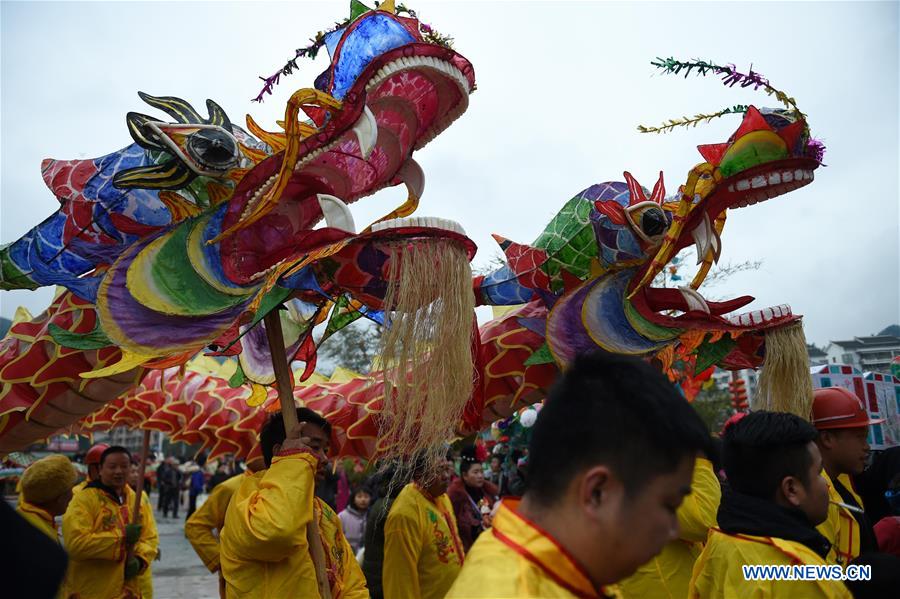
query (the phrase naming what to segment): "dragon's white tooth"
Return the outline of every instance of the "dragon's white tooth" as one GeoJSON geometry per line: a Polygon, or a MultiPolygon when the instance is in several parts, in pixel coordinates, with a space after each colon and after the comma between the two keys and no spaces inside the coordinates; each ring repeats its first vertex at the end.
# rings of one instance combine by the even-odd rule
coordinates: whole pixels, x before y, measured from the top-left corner
{"type": "Polygon", "coordinates": [[[686,302],[689,311],[701,311],[709,314],[710,310],[708,305],[704,298],[695,290],[689,287],[682,286],[678,288],[686,302]]]}
{"type": "Polygon", "coordinates": [[[782,311],[780,306],[776,306],[771,309],[775,317],[780,318],[782,315],[782,311]]]}
{"type": "Polygon", "coordinates": [[[765,322],[769,321],[773,319],[774,315],[773,311],[769,308],[767,308],[762,311],[762,321],[765,322]]]}
{"type": "Polygon", "coordinates": [[[794,179],[798,181],[802,181],[803,179],[803,171],[800,169],[796,169],[794,172],[794,179]]]}
{"type": "Polygon", "coordinates": [[[786,304],[783,307],[783,311],[785,314],[786,315],[792,315],[792,311],[790,306],[786,304]]]}
{"type": "Polygon", "coordinates": [[[356,233],[355,223],[352,214],[347,206],[341,199],[329,194],[317,194],[317,198],[323,214],[327,226],[352,233],[356,233]]]}
{"type": "Polygon", "coordinates": [[[739,317],[739,321],[742,326],[751,326],[752,324],[751,318],[749,313],[742,313],[739,317]]]}
{"type": "Polygon", "coordinates": [[[733,193],[734,191],[734,184],[732,184],[728,186],[728,191],[733,193]]]}
{"type": "Polygon", "coordinates": [[[370,156],[377,142],[378,132],[378,127],[376,119],[368,106],[364,106],[362,113],[353,127],[353,131],[357,138],[362,158],[366,161],[370,156]]]}
{"type": "Polygon", "coordinates": [[[704,220],[695,227],[692,232],[693,239],[695,241],[697,264],[701,263],[707,255],[711,246],[709,221],[708,217],[704,214],[704,220]]]}
{"type": "Polygon", "coordinates": [[[766,186],[766,178],[761,175],[752,178],[751,183],[751,188],[758,188],[766,186]]]}
{"type": "Polygon", "coordinates": [[[737,191],[744,191],[750,189],[750,181],[745,179],[737,182],[736,187],[737,191]]]}
{"type": "Polygon", "coordinates": [[[780,173],[769,173],[767,180],[769,185],[781,184],[781,177],[780,173]]]}
{"type": "Polygon", "coordinates": [[[419,164],[411,157],[404,162],[397,173],[397,177],[404,182],[409,193],[417,198],[421,198],[424,192],[425,180],[425,175],[419,164]]]}
{"type": "Polygon", "coordinates": [[[786,171],[782,173],[782,181],[786,183],[791,182],[794,180],[794,173],[791,171],[786,171]]]}

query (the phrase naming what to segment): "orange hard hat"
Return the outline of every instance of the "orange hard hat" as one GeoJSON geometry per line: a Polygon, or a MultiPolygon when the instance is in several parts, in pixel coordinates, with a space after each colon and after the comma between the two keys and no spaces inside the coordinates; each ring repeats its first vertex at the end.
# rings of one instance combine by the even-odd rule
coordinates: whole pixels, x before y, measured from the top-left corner
{"type": "Polygon", "coordinates": [[[85,456],[84,463],[87,465],[99,465],[101,457],[104,451],[109,448],[108,444],[101,443],[95,445],[89,449],[85,456]]]}
{"type": "Polygon", "coordinates": [[[884,422],[884,419],[871,419],[862,402],[855,394],[842,387],[829,387],[815,389],[812,409],[811,422],[819,430],[850,428],[856,428],[884,422]]]}

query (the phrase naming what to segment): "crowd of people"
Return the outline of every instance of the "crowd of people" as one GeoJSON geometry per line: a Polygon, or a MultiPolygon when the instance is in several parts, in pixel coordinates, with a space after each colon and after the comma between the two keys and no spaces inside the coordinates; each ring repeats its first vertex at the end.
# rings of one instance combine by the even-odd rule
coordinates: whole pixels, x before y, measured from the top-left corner
{"type": "MultiPolygon", "coordinates": [[[[368,599],[518,597],[797,597],[858,598],[895,596],[900,585],[900,487],[895,449],[882,453],[873,465],[866,437],[871,420],[856,395],[840,388],[817,389],[809,418],[769,411],[735,414],[718,435],[710,435],[702,420],[665,377],[641,360],[601,353],[579,358],[560,378],[537,417],[527,449],[466,445],[429,452],[373,467],[371,476],[353,476],[331,466],[331,423],[311,409],[297,408],[298,427],[286,432],[282,415],[271,416],[259,433],[261,456],[239,471],[222,464],[210,477],[201,456],[187,467],[165,459],[155,472],[159,516],[177,518],[183,492],[188,495],[185,534],[205,566],[218,578],[221,597],[368,599]],[[833,578],[777,580],[748,573],[747,566],[828,566],[833,578]],[[874,513],[856,488],[883,502],[874,513]],[[870,572],[870,580],[854,580],[853,572],[870,572]]],[[[125,448],[95,447],[87,454],[88,480],[76,485],[76,472],[66,457],[50,456],[32,464],[23,475],[17,512],[44,535],[46,574],[19,597],[152,597],[152,563],[159,551],[154,512],[145,492],[138,501],[139,466],[125,448]],[[53,522],[62,516],[62,542],[53,522]]],[[[17,581],[40,569],[20,554],[17,581]]]]}

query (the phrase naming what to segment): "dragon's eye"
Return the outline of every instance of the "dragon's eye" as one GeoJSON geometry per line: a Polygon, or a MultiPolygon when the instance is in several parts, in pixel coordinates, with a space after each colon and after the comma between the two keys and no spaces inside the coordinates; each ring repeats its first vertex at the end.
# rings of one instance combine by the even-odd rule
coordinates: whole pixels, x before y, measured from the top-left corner
{"type": "Polygon", "coordinates": [[[190,135],[187,144],[187,150],[191,157],[204,167],[220,170],[226,169],[236,164],[238,154],[234,139],[224,131],[220,129],[202,129],[190,135]]]}
{"type": "Polygon", "coordinates": [[[663,233],[668,225],[663,211],[659,208],[649,208],[641,213],[640,226],[643,232],[649,237],[654,237],[663,233]]]}
{"type": "Polygon", "coordinates": [[[630,224],[635,233],[646,242],[653,245],[660,243],[670,224],[666,214],[660,206],[654,202],[645,201],[626,208],[626,214],[630,224]]]}

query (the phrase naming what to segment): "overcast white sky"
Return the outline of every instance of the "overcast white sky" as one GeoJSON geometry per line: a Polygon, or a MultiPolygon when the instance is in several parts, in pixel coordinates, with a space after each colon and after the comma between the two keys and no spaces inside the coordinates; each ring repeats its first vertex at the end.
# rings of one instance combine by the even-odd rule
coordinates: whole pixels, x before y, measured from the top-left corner
{"type": "MultiPolygon", "coordinates": [[[[474,63],[478,88],[465,115],[415,157],[426,173],[426,192],[418,213],[457,219],[481,248],[474,264],[484,264],[498,252],[490,233],[530,243],[567,199],[594,182],[620,179],[627,168],[648,188],[663,169],[670,193],[699,159],[695,145],[725,141],[738,124],[739,116],[666,135],[638,134],[635,126],[741,103],[775,106],[762,92],[725,88],[714,79],[659,77],[648,62],[656,56],[697,57],[754,67],[798,100],[814,131],[828,145],[827,168],[818,169],[813,185],[760,205],[732,212],[723,236],[723,261],[763,260],[760,270],[739,274],[708,292],[716,296],[755,295],[755,308],[786,303],[805,316],[807,338],[817,343],[875,332],[900,319],[900,254],[898,232],[898,8],[897,2],[616,3],[608,2],[410,2],[424,21],[456,39],[455,48],[474,63]]],[[[271,130],[292,90],[311,85],[326,63],[325,54],[285,80],[262,106],[249,101],[259,91],[258,75],[272,73],[316,32],[347,16],[349,2],[126,2],[84,3],[4,2],[0,3],[2,27],[0,243],[12,242],[56,209],[57,202],[39,177],[42,158],[94,158],[130,144],[124,118],[129,109],[154,114],[135,92],[181,96],[201,109],[207,97],[216,100],[238,124],[246,113],[271,130]]],[[[351,206],[359,227],[398,206],[406,193],[395,187],[351,206]]],[[[50,289],[33,292],[0,292],[0,315],[10,317],[21,303],[37,314],[50,303],[50,289]]]]}

